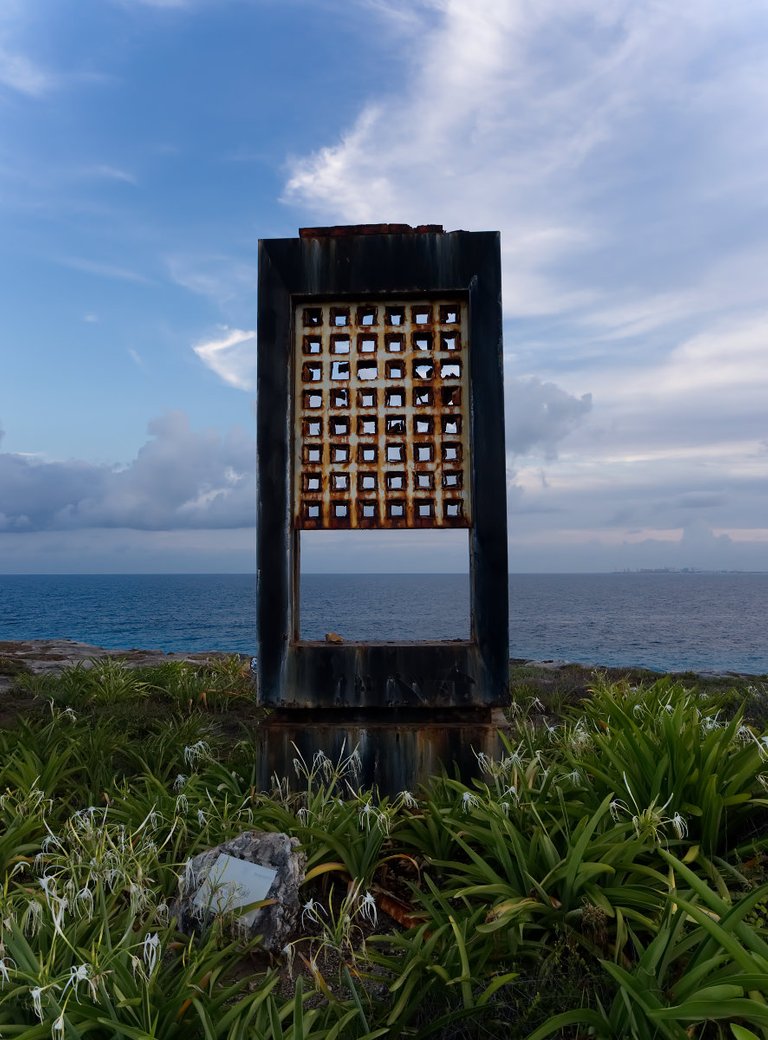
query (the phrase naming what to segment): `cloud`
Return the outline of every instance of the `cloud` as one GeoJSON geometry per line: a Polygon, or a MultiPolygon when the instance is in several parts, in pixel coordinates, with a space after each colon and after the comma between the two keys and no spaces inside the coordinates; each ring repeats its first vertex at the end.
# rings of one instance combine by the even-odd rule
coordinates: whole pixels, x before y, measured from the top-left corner
{"type": "Polygon", "coordinates": [[[142,530],[161,530],[219,528],[225,529],[250,526],[255,522],[255,446],[252,439],[235,429],[225,436],[211,431],[193,431],[184,413],[174,412],[152,421],[148,428],[150,438],[127,467],[98,466],[78,460],[50,461],[18,454],[0,453],[0,527],[7,532],[53,530],[65,531],[80,528],[130,528],[142,530]]]}
{"type": "Polygon", "coordinates": [[[39,98],[50,92],[59,83],[56,76],[25,55],[8,49],[0,44],[0,84],[33,98],[39,98]]]}
{"type": "Polygon", "coordinates": [[[528,454],[532,449],[543,450],[547,458],[556,458],[556,445],[575,428],[592,409],[592,399],[589,393],[576,398],[551,382],[543,382],[537,378],[511,378],[506,381],[506,435],[508,448],[515,455],[528,454]]]}
{"type": "Polygon", "coordinates": [[[208,367],[226,383],[238,389],[252,391],[256,389],[256,332],[223,327],[223,336],[202,342],[193,347],[194,352],[203,362],[208,367]]]}
{"type": "Polygon", "coordinates": [[[97,261],[76,257],[63,257],[55,260],[63,266],[101,277],[147,285],[152,284],[152,280],[144,275],[131,269],[105,262],[97,261]]]}
{"type": "Polygon", "coordinates": [[[107,164],[97,164],[97,165],[84,168],[82,172],[85,176],[93,177],[120,182],[136,186],[138,183],[138,179],[134,174],[127,170],[107,164]]]}
{"type": "Polygon", "coordinates": [[[224,308],[244,298],[252,309],[254,289],[257,284],[258,272],[255,265],[224,254],[193,254],[179,253],[166,256],[166,262],[171,279],[177,284],[188,290],[204,297],[224,308]]]}

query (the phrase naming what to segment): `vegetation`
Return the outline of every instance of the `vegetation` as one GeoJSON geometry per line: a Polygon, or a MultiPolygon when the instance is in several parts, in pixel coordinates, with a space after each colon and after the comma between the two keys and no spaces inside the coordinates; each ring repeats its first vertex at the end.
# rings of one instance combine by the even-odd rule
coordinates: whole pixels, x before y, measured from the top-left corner
{"type": "Polygon", "coordinates": [[[594,676],[589,692],[555,690],[546,707],[519,683],[513,691],[514,724],[497,758],[478,756],[478,778],[468,784],[448,775],[436,777],[422,790],[385,798],[359,787],[355,749],[335,763],[319,753],[310,763],[297,756],[292,777],[275,777],[270,792],[259,791],[252,739],[243,727],[251,686],[236,658],[199,668],[177,663],[139,670],[109,660],[44,678],[19,672],[13,697],[26,708],[0,734],[0,1038],[289,1040],[391,1037],[507,1038],[768,1038],[768,741],[762,722],[766,690],[705,689],[669,678],[641,681],[594,676]],[[251,828],[285,831],[299,838],[309,856],[304,903],[296,935],[279,957],[270,957],[222,919],[196,938],[177,931],[173,906],[188,857],[251,828]]]}

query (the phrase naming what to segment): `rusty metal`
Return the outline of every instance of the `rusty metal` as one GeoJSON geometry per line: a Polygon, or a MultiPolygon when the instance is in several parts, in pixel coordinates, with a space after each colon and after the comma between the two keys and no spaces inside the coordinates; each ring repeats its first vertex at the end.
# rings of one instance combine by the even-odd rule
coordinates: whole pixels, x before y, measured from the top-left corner
{"type": "Polygon", "coordinates": [[[365,235],[396,234],[444,234],[444,226],[431,224],[414,226],[406,224],[383,224],[349,225],[305,228],[299,229],[299,236],[304,239],[333,237],[334,238],[365,235]]]}
{"type": "Polygon", "coordinates": [[[295,402],[293,523],[297,529],[412,528],[470,527],[471,523],[469,464],[469,349],[466,304],[461,298],[396,299],[315,303],[297,302],[293,310],[295,402]]]}
{"type": "Polygon", "coordinates": [[[440,227],[379,226],[302,230],[300,237],[260,242],[258,342],[258,681],[260,702],[276,708],[348,712],[410,708],[428,721],[437,708],[483,710],[508,700],[508,607],[500,249],[497,232],[443,232],[440,227]],[[305,529],[463,527],[468,531],[470,616],[470,639],[432,643],[418,642],[418,618],[414,618],[414,641],[366,643],[302,641],[299,621],[301,539],[305,529]]]}

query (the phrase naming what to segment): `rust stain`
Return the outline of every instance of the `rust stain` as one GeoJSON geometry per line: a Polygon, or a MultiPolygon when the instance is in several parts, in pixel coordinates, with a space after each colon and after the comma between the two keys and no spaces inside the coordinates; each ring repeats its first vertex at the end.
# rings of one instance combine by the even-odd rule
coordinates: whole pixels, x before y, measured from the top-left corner
{"type": "Polygon", "coordinates": [[[464,299],[441,299],[314,303],[298,302],[294,310],[294,367],[296,414],[294,433],[294,526],[304,529],[469,527],[471,523],[468,402],[468,321],[464,299]]]}
{"type": "Polygon", "coordinates": [[[365,235],[398,234],[444,234],[444,229],[443,225],[431,224],[413,226],[406,224],[381,224],[351,225],[299,228],[299,235],[302,239],[333,237],[343,237],[365,235]]]}

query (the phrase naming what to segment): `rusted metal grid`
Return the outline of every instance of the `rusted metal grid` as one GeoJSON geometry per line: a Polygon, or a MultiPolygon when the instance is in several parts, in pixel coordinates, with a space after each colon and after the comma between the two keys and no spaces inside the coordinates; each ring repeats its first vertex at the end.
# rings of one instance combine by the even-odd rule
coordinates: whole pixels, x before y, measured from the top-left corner
{"type": "Polygon", "coordinates": [[[459,298],[387,300],[383,301],[299,302],[294,306],[294,368],[296,415],[294,446],[294,526],[299,529],[469,527],[471,523],[469,447],[468,326],[465,301],[459,298]]]}

